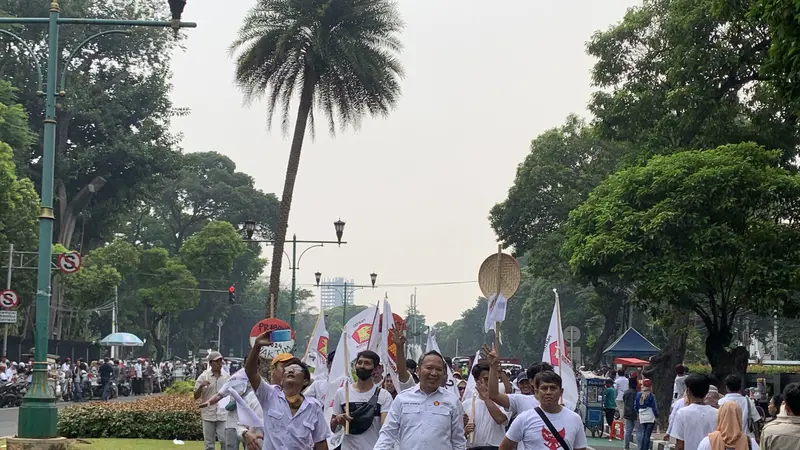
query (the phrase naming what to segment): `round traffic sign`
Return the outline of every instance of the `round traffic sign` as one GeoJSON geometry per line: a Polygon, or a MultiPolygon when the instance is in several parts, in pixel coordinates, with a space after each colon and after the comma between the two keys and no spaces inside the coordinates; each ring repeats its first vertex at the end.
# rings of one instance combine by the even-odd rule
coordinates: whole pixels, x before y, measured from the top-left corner
{"type": "Polygon", "coordinates": [[[68,252],[59,255],[58,260],[58,264],[59,270],[63,273],[67,274],[71,274],[77,272],[80,268],[82,260],[80,255],[76,252],[68,252]]]}
{"type": "Polygon", "coordinates": [[[291,330],[291,339],[284,342],[275,342],[261,349],[260,355],[266,359],[270,359],[281,353],[289,353],[293,350],[295,342],[295,332],[290,328],[289,324],[282,320],[273,318],[260,320],[251,330],[250,335],[250,345],[253,346],[257,337],[261,334],[268,331],[287,330],[291,330]]]}
{"type": "Polygon", "coordinates": [[[578,328],[574,326],[568,326],[564,331],[564,338],[566,342],[571,344],[576,342],[581,338],[581,334],[578,328]]]}
{"type": "Polygon", "coordinates": [[[0,292],[0,307],[8,309],[12,308],[18,305],[19,301],[19,296],[17,292],[12,290],[4,290],[0,292]]]}

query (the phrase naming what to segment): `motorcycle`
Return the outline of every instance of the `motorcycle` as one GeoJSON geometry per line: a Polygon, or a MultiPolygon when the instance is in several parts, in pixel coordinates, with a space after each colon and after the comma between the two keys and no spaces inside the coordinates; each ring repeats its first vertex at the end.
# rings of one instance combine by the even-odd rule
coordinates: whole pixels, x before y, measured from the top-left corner
{"type": "MultiPolygon", "coordinates": [[[[102,399],[104,386],[98,382],[93,382],[91,386],[90,394],[89,398],[102,399]]],[[[113,399],[118,397],[118,389],[116,383],[112,380],[108,381],[111,385],[108,400],[113,399]]]]}
{"type": "Polygon", "coordinates": [[[23,379],[13,383],[7,383],[1,386],[0,387],[0,407],[16,407],[20,406],[27,389],[27,382],[23,379]]]}
{"type": "Polygon", "coordinates": [[[127,397],[131,394],[131,386],[130,382],[126,379],[119,383],[118,388],[119,395],[121,395],[127,397]]]}

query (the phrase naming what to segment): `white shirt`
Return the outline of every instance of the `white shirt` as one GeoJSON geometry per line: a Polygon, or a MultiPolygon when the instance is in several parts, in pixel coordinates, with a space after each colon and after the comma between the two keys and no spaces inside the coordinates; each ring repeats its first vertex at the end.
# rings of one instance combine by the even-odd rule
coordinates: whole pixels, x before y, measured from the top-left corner
{"type": "Polygon", "coordinates": [[[425,394],[419,386],[400,392],[394,399],[374,450],[392,450],[395,446],[395,442],[399,442],[399,448],[403,450],[464,450],[466,446],[463,423],[463,412],[459,398],[445,389],[440,387],[431,394],[425,394]]]}
{"type": "Polygon", "coordinates": [[[711,406],[698,404],[692,404],[678,410],[675,417],[675,422],[671,436],[679,440],[684,440],[684,450],[697,450],[700,443],[709,433],[714,432],[717,428],[717,410],[711,406]]]}
{"type": "Polygon", "coordinates": [[[677,411],[685,406],[685,401],[683,396],[672,403],[669,418],[669,422],[667,432],[668,435],[671,435],[674,427],[675,417],[677,411]]]}
{"type": "MultiPolygon", "coordinates": [[[[535,410],[528,410],[516,418],[505,435],[508,439],[517,443],[523,443],[526,450],[556,450],[560,445],[540,416],[535,410]]],[[[544,413],[572,450],[588,448],[587,441],[581,416],[563,406],[558,414],[544,413]]]]}
{"type": "Polygon", "coordinates": [[[498,425],[490,414],[485,402],[476,395],[474,398],[475,410],[474,418],[472,412],[472,398],[462,402],[462,407],[466,414],[474,421],[475,427],[473,442],[467,444],[469,448],[485,446],[493,446],[498,447],[502,441],[505,433],[505,425],[507,424],[511,414],[498,405],[498,409],[506,416],[506,421],[498,425]]]}
{"type": "Polygon", "coordinates": [[[622,401],[623,399],[624,392],[629,389],[629,381],[627,377],[622,376],[618,376],[614,381],[614,385],[617,392],[616,401],[622,401]]]}
{"type": "MultiPolygon", "coordinates": [[[[219,376],[214,376],[210,368],[201,374],[195,382],[194,391],[202,389],[200,398],[201,402],[205,402],[212,398],[230,377],[222,371],[219,376]],[[200,385],[204,381],[209,381],[209,385],[201,388],[200,385]]],[[[201,409],[201,416],[203,421],[227,421],[228,413],[225,409],[218,408],[218,405],[212,405],[201,409]]]]}
{"type": "Polygon", "coordinates": [[[324,404],[328,393],[329,383],[327,377],[321,378],[314,381],[312,383],[303,393],[304,396],[314,398],[324,404]]]}
{"type": "Polygon", "coordinates": [[[263,410],[264,428],[264,441],[262,450],[305,450],[312,449],[315,443],[327,440],[329,433],[329,426],[324,419],[323,407],[317,400],[310,398],[305,398],[294,416],[282,391],[262,381],[255,393],[263,410]]]}
{"type": "MultiPolygon", "coordinates": [[[[257,416],[263,420],[263,410],[255,393],[251,388],[243,398],[246,404],[255,412],[257,416]]],[[[242,441],[242,436],[244,432],[249,430],[254,432],[263,434],[263,429],[259,427],[248,427],[241,425],[236,426],[237,432],[237,437],[242,441]]]]}
{"type": "MultiPolygon", "coordinates": [[[[372,450],[378,439],[381,427],[380,414],[373,419],[372,426],[364,432],[358,435],[350,434],[345,434],[342,444],[342,450],[372,450]]],[[[365,392],[359,392],[355,390],[353,385],[349,385],[349,400],[351,404],[350,413],[354,411],[354,406],[358,407],[369,402],[374,393],[376,386],[365,392]]],[[[378,403],[381,413],[388,413],[393,400],[390,393],[384,389],[380,389],[378,396],[378,403]]],[[[345,402],[345,387],[337,389],[333,406],[333,414],[341,414],[345,411],[342,406],[345,402]]]]}
{"type": "Polygon", "coordinates": [[[513,414],[520,414],[528,410],[534,409],[540,405],[539,401],[533,395],[513,394],[508,394],[509,402],[509,408],[513,414]]]}
{"type": "MultiPolygon", "coordinates": [[[[708,436],[706,436],[700,443],[697,450],[711,450],[710,440],[708,436]]],[[[749,450],[759,450],[759,446],[754,438],[750,437],[750,446],[749,450]]]]}
{"type": "Polygon", "coordinates": [[[6,371],[0,371],[0,381],[4,381],[3,382],[11,380],[7,373],[6,371]]]}
{"type": "Polygon", "coordinates": [[[674,383],[673,392],[673,398],[678,399],[683,398],[685,393],[685,384],[684,382],[687,376],[686,374],[681,376],[676,376],[674,383]]]}
{"type": "Polygon", "coordinates": [[[752,400],[747,397],[745,397],[738,393],[729,393],[719,399],[718,404],[720,407],[725,403],[733,401],[738,404],[742,411],[742,431],[750,437],[754,437],[753,433],[749,431],[748,422],[748,406],[750,407],[749,412],[749,417],[755,422],[756,422],[762,419],[752,400]]]}
{"type": "Polygon", "coordinates": [[[143,374],[142,373],[142,366],[141,364],[137,362],[138,363],[134,364],[135,377],[138,378],[142,378],[143,374]]]}

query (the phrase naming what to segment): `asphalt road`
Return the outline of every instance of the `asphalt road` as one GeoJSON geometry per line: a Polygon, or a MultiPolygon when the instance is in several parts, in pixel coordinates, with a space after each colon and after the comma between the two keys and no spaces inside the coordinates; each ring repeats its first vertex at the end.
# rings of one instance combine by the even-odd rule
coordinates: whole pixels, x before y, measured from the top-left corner
{"type": "MultiPolygon", "coordinates": [[[[18,414],[19,408],[0,408],[0,437],[3,437],[16,435],[18,428],[18,414]]],[[[127,402],[134,401],[141,397],[132,396],[127,397],[122,397],[111,401],[127,402]]],[[[58,410],[73,404],[69,402],[58,402],[56,403],[58,410]]]]}

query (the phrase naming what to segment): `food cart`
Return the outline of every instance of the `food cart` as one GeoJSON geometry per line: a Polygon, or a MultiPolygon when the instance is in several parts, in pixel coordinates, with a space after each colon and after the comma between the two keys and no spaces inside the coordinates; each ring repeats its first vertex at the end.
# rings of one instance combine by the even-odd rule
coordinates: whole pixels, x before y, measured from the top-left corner
{"type": "Polygon", "coordinates": [[[579,400],[582,405],[579,409],[582,413],[582,417],[585,428],[589,430],[593,437],[602,436],[604,425],[603,403],[605,390],[605,382],[606,378],[596,375],[591,372],[581,372],[581,390],[579,400]]]}

